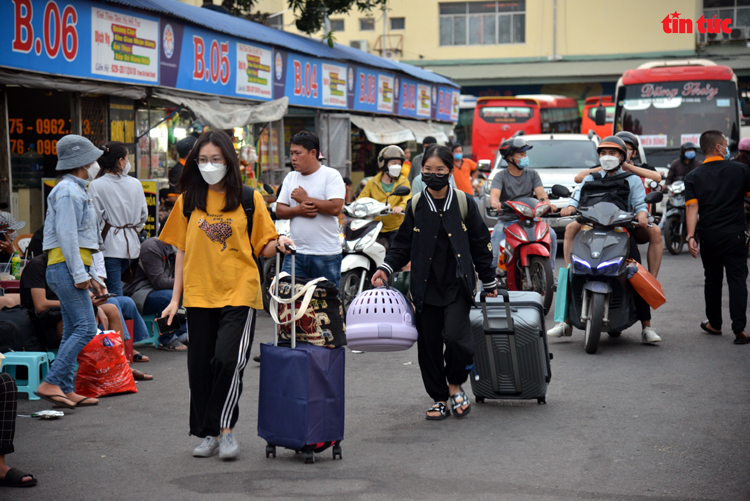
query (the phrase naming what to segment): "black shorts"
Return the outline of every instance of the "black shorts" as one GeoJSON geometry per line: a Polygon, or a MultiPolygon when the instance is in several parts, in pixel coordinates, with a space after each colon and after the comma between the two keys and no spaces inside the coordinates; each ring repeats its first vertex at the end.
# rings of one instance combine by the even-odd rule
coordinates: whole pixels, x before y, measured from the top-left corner
{"type": "Polygon", "coordinates": [[[42,341],[45,347],[52,349],[59,347],[60,342],[57,338],[57,326],[62,320],[62,316],[60,307],[51,307],[44,311],[40,314],[36,314],[42,341]]]}

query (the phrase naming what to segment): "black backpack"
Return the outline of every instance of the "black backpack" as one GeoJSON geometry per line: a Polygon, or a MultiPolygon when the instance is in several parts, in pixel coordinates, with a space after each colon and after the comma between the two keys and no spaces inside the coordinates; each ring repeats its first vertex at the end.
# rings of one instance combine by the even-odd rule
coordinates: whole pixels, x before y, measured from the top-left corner
{"type": "MultiPolygon", "coordinates": [[[[250,241],[252,242],[252,228],[254,209],[254,189],[246,185],[243,185],[243,192],[242,205],[247,218],[247,229],[250,241]]],[[[189,220],[193,210],[188,210],[186,205],[183,205],[183,215],[189,220]]]]}
{"type": "Polygon", "coordinates": [[[22,306],[18,305],[11,308],[7,307],[0,310],[0,352],[5,353],[12,351],[41,352],[45,352],[46,350],[39,340],[36,334],[35,327],[28,310],[22,306]]]}

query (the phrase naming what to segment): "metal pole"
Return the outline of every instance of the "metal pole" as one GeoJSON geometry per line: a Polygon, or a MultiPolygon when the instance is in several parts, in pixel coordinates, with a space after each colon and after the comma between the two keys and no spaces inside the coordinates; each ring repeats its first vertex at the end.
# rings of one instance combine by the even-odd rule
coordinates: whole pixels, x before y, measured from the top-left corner
{"type": "Polygon", "coordinates": [[[386,45],[386,40],[387,18],[387,5],[385,2],[383,5],[383,31],[381,43],[381,57],[385,57],[386,45]]]}
{"type": "Polygon", "coordinates": [[[557,17],[556,13],[557,11],[557,0],[553,0],[553,57],[552,55],[553,61],[557,59],[556,41],[557,37],[556,35],[557,17]]]}

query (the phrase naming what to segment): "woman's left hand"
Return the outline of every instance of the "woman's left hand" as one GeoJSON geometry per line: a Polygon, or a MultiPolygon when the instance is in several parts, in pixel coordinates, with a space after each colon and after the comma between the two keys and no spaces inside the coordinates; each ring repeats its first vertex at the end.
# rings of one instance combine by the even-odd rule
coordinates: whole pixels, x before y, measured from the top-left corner
{"type": "Polygon", "coordinates": [[[393,208],[392,209],[392,214],[399,215],[403,213],[403,208],[398,206],[393,208]]]}
{"type": "Polygon", "coordinates": [[[278,243],[277,248],[281,250],[284,254],[290,254],[291,252],[290,250],[286,248],[286,244],[296,247],[293,241],[289,238],[285,236],[280,236],[278,240],[278,243]]]}

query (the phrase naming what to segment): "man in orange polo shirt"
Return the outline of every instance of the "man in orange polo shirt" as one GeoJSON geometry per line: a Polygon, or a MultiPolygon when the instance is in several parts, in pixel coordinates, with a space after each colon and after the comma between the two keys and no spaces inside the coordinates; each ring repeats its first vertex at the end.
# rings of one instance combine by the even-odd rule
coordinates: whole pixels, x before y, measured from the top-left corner
{"type": "Polygon", "coordinates": [[[706,157],[703,165],[688,173],[684,179],[686,187],[686,210],[688,241],[691,255],[696,259],[699,253],[698,240],[700,238],[700,252],[704,269],[704,291],[707,320],[699,325],[707,334],[721,335],[722,317],[721,307],[723,275],[725,268],[729,292],[729,306],[732,328],[735,337],[734,343],[739,345],[750,344],[750,339],[745,331],[748,293],[747,288],[748,268],[747,264],[748,246],[744,210],[744,198],[750,195],[750,171],[743,164],[729,160],[728,141],[722,132],[711,130],[703,133],[700,138],[700,147],[706,157]]]}
{"type": "Polygon", "coordinates": [[[473,180],[477,178],[479,173],[477,169],[477,163],[476,163],[470,159],[464,159],[462,145],[457,143],[451,147],[454,158],[454,167],[453,176],[458,189],[470,195],[474,196],[473,184],[473,180]]]}

